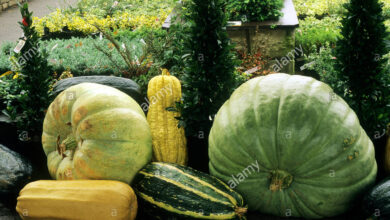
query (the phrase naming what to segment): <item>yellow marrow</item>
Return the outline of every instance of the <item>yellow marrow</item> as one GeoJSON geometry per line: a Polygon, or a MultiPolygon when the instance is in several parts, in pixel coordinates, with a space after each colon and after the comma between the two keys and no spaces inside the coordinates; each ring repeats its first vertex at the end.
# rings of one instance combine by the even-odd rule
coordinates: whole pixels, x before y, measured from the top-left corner
{"type": "Polygon", "coordinates": [[[135,219],[137,212],[137,199],[134,192],[130,186],[124,183],[118,181],[100,180],[70,180],[66,181],[44,180],[40,180],[26,185],[20,192],[17,202],[16,209],[22,219],[29,220],[29,219],[72,220],[81,220],[85,219],[98,220],[131,220],[135,219]]]}

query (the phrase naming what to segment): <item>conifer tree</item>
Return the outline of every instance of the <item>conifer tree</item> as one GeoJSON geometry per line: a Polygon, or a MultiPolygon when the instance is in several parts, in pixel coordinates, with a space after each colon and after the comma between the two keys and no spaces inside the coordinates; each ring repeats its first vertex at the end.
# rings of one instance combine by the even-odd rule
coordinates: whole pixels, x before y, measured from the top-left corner
{"type": "Polygon", "coordinates": [[[385,39],[387,35],[384,23],[385,20],[382,14],[382,4],[377,0],[352,0],[345,5],[347,11],[342,20],[342,36],[344,37],[337,42],[336,55],[338,62],[336,66],[339,75],[339,79],[346,83],[346,88],[338,91],[357,114],[363,127],[372,139],[376,137],[381,131],[385,129],[390,117],[390,90],[389,86],[390,82],[390,73],[386,73],[383,68],[385,61],[382,56],[388,52],[385,43],[385,39]]]}
{"type": "MultiPolygon", "coordinates": [[[[185,59],[185,70],[182,79],[183,100],[179,107],[182,115],[180,125],[185,126],[186,136],[202,139],[206,143],[203,149],[189,149],[189,151],[204,152],[196,159],[205,164],[206,169],[208,164],[207,149],[207,141],[214,117],[218,110],[229,97],[238,84],[235,75],[235,68],[237,61],[229,38],[226,31],[227,18],[223,10],[225,3],[221,0],[194,0],[189,2],[188,10],[185,17],[185,21],[190,22],[190,30],[184,47],[188,53],[185,59]]],[[[189,162],[191,164],[191,157],[189,162]]]]}

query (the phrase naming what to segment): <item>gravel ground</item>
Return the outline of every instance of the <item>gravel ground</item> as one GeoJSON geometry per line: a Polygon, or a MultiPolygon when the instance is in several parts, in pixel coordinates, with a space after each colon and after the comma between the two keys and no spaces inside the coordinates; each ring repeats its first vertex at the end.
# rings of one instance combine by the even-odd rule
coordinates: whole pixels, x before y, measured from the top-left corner
{"type": "MultiPolygon", "coordinates": [[[[19,9],[16,5],[15,7],[9,8],[4,11],[0,12],[0,44],[5,41],[17,41],[20,36],[21,36],[22,32],[17,22],[21,21],[21,17],[19,9]]],[[[46,15],[53,11],[57,8],[64,8],[70,5],[75,5],[78,0],[28,0],[30,12],[31,10],[34,16],[41,17],[46,15]]]]}

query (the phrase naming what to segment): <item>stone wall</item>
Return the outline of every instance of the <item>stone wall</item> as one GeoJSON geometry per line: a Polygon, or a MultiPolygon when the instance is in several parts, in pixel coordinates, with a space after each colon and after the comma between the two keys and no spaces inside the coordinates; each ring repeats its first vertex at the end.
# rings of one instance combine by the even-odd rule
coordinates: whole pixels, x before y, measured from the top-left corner
{"type": "Polygon", "coordinates": [[[3,11],[10,7],[17,5],[18,2],[22,2],[25,0],[0,0],[0,14],[2,10],[3,11]]]}
{"type": "Polygon", "coordinates": [[[295,65],[295,58],[303,54],[302,48],[298,45],[295,45],[295,30],[299,25],[296,13],[292,0],[284,0],[284,7],[282,10],[283,16],[277,21],[253,22],[242,23],[238,21],[229,23],[227,30],[229,36],[235,44],[237,50],[246,51],[250,53],[257,52],[261,52],[262,55],[270,59],[268,68],[276,72],[294,73],[295,65]]]}

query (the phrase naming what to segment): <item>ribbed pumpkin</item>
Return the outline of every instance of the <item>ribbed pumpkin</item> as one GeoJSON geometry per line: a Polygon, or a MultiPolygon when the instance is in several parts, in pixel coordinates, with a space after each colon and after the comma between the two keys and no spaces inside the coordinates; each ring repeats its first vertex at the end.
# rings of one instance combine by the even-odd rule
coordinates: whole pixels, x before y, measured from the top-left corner
{"type": "Polygon", "coordinates": [[[224,181],[231,187],[236,189],[244,198],[248,204],[250,210],[281,216],[291,216],[303,218],[320,218],[338,215],[348,210],[362,193],[375,182],[377,167],[373,144],[359,123],[357,116],[344,100],[336,95],[329,86],[312,78],[297,75],[279,74],[272,74],[253,79],[240,86],[224,104],[216,115],[209,138],[210,173],[224,181]]]}
{"type": "Polygon", "coordinates": [[[158,219],[236,219],[243,218],[247,210],[241,195],[231,189],[224,183],[216,178],[204,173],[195,170],[191,168],[171,163],[154,162],[149,164],[138,173],[134,181],[133,186],[143,210],[151,217],[158,219]]]}
{"type": "Polygon", "coordinates": [[[152,153],[152,143],[150,129],[142,109],[133,99],[124,93],[112,87],[91,83],[83,83],[71,87],[60,93],[49,107],[43,125],[42,144],[47,157],[48,168],[52,178],[60,180],[65,179],[100,179],[117,180],[130,183],[137,172],[144,166],[151,161],[152,153]]]}
{"type": "Polygon", "coordinates": [[[22,219],[35,219],[39,220],[44,219],[57,219],[78,220],[83,219],[104,220],[108,219],[123,220],[134,220],[137,214],[137,199],[133,190],[129,185],[118,181],[98,180],[76,180],[68,181],[40,180],[26,185],[20,192],[17,203],[16,209],[22,219]]]}
{"type": "Polygon", "coordinates": [[[161,75],[153,78],[149,81],[147,94],[150,104],[147,119],[151,128],[153,144],[153,160],[160,162],[168,162],[186,165],[187,161],[187,155],[186,140],[183,127],[178,128],[178,121],[175,117],[179,116],[179,112],[168,111],[167,108],[175,106],[175,103],[181,101],[181,84],[177,78],[169,74],[168,70],[164,69],[161,75]]]}

